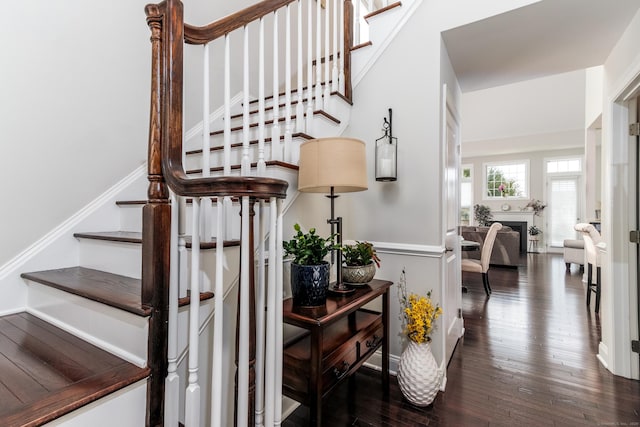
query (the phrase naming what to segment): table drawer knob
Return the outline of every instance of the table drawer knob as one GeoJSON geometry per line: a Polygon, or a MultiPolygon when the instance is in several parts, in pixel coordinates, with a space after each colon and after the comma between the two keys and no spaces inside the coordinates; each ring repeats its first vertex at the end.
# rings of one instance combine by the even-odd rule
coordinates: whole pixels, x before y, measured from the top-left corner
{"type": "Polygon", "coordinates": [[[367,348],[375,348],[381,342],[382,338],[383,337],[376,335],[378,334],[374,334],[372,339],[371,340],[367,340],[365,344],[367,348]]]}
{"type": "Polygon", "coordinates": [[[338,380],[343,378],[348,372],[350,367],[350,365],[347,361],[343,361],[342,364],[342,369],[341,371],[338,367],[334,367],[333,373],[338,380]]]}

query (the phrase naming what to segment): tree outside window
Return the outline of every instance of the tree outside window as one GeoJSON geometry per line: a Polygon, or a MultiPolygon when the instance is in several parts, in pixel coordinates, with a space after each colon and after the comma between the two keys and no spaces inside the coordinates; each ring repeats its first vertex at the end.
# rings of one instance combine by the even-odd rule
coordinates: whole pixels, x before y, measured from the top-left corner
{"type": "Polygon", "coordinates": [[[527,187],[527,164],[524,162],[518,163],[495,165],[485,165],[486,181],[486,198],[500,198],[504,197],[515,198],[527,198],[527,187]]]}

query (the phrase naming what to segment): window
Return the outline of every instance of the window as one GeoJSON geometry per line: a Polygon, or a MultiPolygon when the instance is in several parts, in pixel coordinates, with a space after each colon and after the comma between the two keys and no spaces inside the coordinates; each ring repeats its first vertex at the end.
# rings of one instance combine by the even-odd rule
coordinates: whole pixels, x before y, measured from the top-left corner
{"type": "Polygon", "coordinates": [[[502,163],[488,163],[484,165],[484,172],[485,176],[484,185],[484,189],[485,199],[497,199],[501,198],[524,199],[528,198],[529,186],[529,161],[513,161],[502,163]]]}
{"type": "Polygon", "coordinates": [[[460,188],[460,225],[469,225],[472,212],[473,198],[473,165],[461,165],[460,188]]]}
{"type": "Polygon", "coordinates": [[[547,173],[562,173],[577,172],[581,172],[581,159],[577,158],[569,158],[567,159],[556,159],[547,161],[547,173]]]}

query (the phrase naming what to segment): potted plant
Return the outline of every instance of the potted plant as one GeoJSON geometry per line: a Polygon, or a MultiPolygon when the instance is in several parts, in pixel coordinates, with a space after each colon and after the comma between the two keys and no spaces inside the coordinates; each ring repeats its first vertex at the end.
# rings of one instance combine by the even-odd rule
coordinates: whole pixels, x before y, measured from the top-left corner
{"type": "Polygon", "coordinates": [[[404,336],[409,340],[408,345],[402,352],[398,366],[397,378],[399,386],[404,396],[411,404],[422,407],[431,404],[438,392],[443,376],[443,371],[438,366],[431,351],[431,340],[430,335],[436,327],[436,320],[442,313],[442,308],[431,300],[431,291],[427,292],[425,296],[412,293],[408,294],[406,286],[406,275],[403,268],[398,285],[398,293],[403,331],[404,336]]]}
{"type": "Polygon", "coordinates": [[[539,235],[542,234],[542,230],[536,226],[535,225],[531,225],[528,229],[528,232],[530,236],[531,240],[537,240],[539,239],[539,235]]]}
{"type": "Polygon", "coordinates": [[[540,213],[545,209],[546,205],[541,202],[540,200],[536,199],[531,199],[524,208],[526,210],[533,211],[535,216],[540,216],[540,213]]]}
{"type": "Polygon", "coordinates": [[[481,226],[489,226],[491,221],[493,217],[491,210],[488,206],[476,204],[474,207],[474,217],[477,223],[481,226]]]}
{"type": "Polygon", "coordinates": [[[373,278],[376,271],[376,267],[380,268],[380,260],[376,253],[376,251],[371,243],[364,241],[365,242],[356,241],[356,244],[346,244],[342,246],[342,255],[343,259],[342,276],[344,282],[354,284],[362,284],[370,282],[373,278]]]}
{"type": "Polygon", "coordinates": [[[294,256],[291,266],[291,285],[293,304],[299,306],[320,306],[325,304],[329,278],[330,267],[328,262],[324,260],[329,251],[338,247],[334,243],[334,236],[324,238],[317,235],[315,228],[311,228],[308,233],[303,233],[299,224],[294,224],[296,235],[289,241],[284,241],[283,246],[286,255],[294,256]]]}

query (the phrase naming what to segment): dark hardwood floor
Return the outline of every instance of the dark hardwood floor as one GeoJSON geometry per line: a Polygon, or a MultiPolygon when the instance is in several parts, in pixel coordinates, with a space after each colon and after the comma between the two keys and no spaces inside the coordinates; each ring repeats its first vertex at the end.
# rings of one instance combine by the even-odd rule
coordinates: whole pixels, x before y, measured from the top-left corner
{"type": "MultiPolygon", "coordinates": [[[[385,399],[380,389],[379,374],[363,369],[356,374],[354,381],[344,383],[329,396],[323,408],[324,426],[527,426],[640,425],[640,382],[614,376],[603,367],[596,358],[600,332],[599,318],[585,306],[585,292],[577,266],[567,275],[561,255],[528,254],[528,264],[517,269],[493,268],[489,272],[493,295],[486,299],[480,275],[464,274],[463,279],[469,290],[462,298],[466,332],[459,342],[449,366],[446,392],[440,393],[429,408],[416,408],[404,401],[396,381],[392,376],[390,395],[385,399]]],[[[309,409],[301,405],[282,425],[288,427],[309,425],[309,409]]]]}

